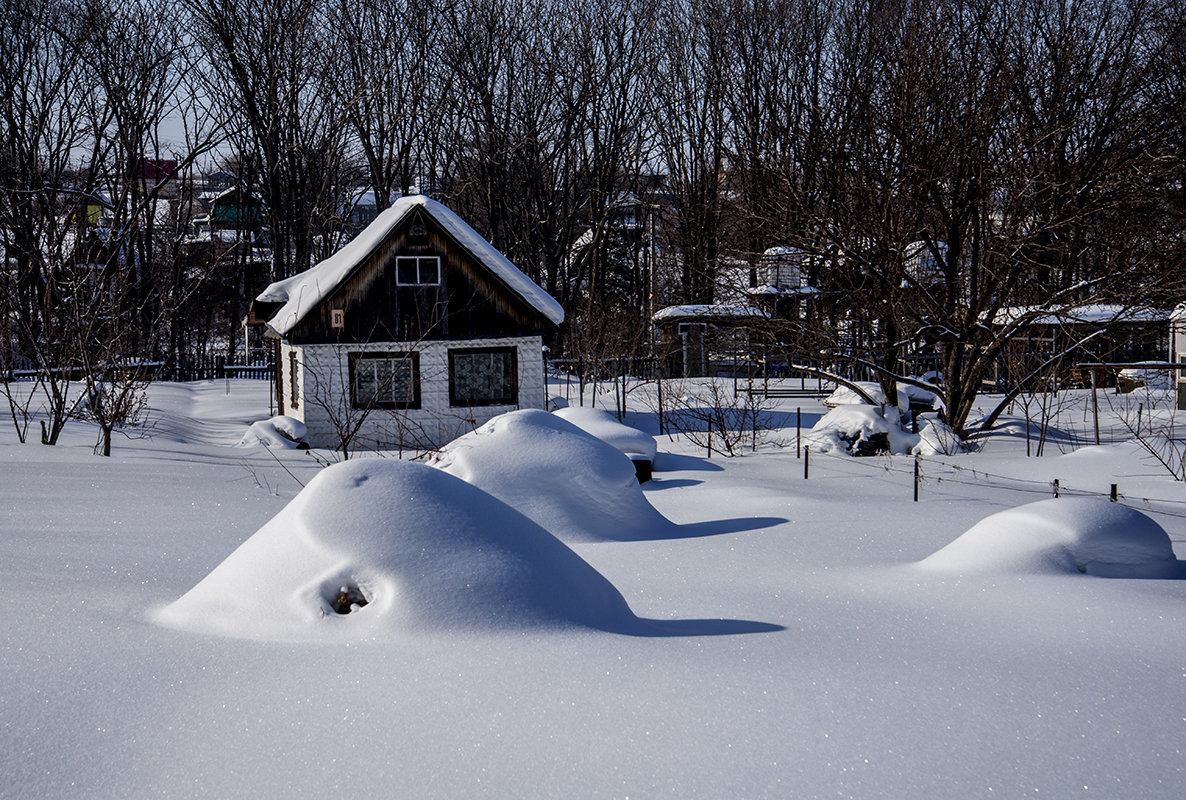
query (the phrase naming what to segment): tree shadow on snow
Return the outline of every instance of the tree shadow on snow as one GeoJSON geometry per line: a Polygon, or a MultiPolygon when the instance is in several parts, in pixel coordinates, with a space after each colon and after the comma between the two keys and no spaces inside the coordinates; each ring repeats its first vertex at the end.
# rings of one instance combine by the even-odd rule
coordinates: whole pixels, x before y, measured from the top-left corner
{"type": "Polygon", "coordinates": [[[630,636],[656,638],[670,637],[713,636],[770,633],[786,630],[784,626],[751,620],[707,619],[664,620],[636,617],[631,620],[624,620],[622,625],[606,628],[609,632],[630,636]]]}
{"type": "Polygon", "coordinates": [[[644,492],[659,491],[676,488],[685,488],[702,484],[704,481],[692,479],[665,479],[652,477],[651,479],[642,485],[644,492]]]}
{"type": "Polygon", "coordinates": [[[661,452],[655,456],[654,467],[655,471],[660,472],[683,471],[723,471],[723,467],[706,459],[693,456],[661,452]]]}
{"type": "Polygon", "coordinates": [[[745,517],[714,520],[678,525],[675,534],[661,538],[694,538],[719,535],[760,529],[772,527],[789,522],[787,518],[775,517],[745,517]]]}

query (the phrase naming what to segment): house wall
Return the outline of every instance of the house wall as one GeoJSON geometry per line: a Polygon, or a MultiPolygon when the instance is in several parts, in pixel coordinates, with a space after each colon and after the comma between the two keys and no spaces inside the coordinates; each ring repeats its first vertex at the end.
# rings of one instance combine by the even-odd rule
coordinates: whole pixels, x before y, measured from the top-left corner
{"type": "MultiPolygon", "coordinates": [[[[1180,313],[1183,309],[1180,305],[1174,312],[1170,319],[1170,345],[1169,360],[1173,363],[1186,363],[1186,314],[1180,313]]],[[[1175,370],[1173,374],[1176,393],[1176,409],[1181,410],[1186,410],[1186,370],[1175,370]]]]}
{"type": "Polygon", "coordinates": [[[281,345],[282,374],[288,415],[302,420],[308,428],[309,445],[318,448],[338,447],[337,428],[362,420],[352,450],[391,450],[406,447],[437,447],[505,412],[527,408],[545,408],[545,380],[541,335],[461,340],[351,344],[281,345]],[[367,411],[351,408],[349,360],[352,352],[418,352],[420,380],[420,409],[378,409],[367,411]],[[450,406],[449,351],[457,348],[516,347],[518,403],[511,405],[459,407],[450,406]],[[296,410],[287,407],[290,391],[289,352],[298,352],[300,397],[296,410]]]}

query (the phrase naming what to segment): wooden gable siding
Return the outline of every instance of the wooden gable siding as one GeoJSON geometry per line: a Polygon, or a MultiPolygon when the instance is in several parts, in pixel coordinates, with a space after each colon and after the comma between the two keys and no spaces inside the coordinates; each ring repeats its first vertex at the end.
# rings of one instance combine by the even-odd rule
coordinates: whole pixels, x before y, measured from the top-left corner
{"type": "Polygon", "coordinates": [[[336,291],[305,317],[288,338],[295,343],[356,343],[382,341],[412,342],[431,339],[462,339],[545,333],[553,327],[549,321],[518,296],[506,288],[427,215],[418,210],[409,215],[336,291]],[[403,256],[437,256],[440,260],[440,284],[436,286],[399,286],[396,280],[396,258],[403,256]],[[333,310],[343,311],[343,327],[333,328],[333,310]]]}

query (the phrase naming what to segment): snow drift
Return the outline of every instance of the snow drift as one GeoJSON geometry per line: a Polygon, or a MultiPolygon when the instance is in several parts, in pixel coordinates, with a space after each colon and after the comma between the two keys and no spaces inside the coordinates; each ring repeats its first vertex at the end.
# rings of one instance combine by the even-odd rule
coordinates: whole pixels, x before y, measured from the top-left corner
{"type": "Polygon", "coordinates": [[[1099,498],[1060,498],[1041,501],[991,515],[974,526],[953,542],[921,562],[924,568],[950,572],[971,573],[1005,572],[1069,574],[1082,573],[1104,577],[1150,578],[1175,578],[1183,575],[1168,535],[1153,519],[1131,508],[1099,498]]]}
{"type": "Polygon", "coordinates": [[[677,526],[661,515],[647,500],[639,486],[632,463],[621,451],[556,415],[538,410],[521,410],[502,415],[445,446],[429,463],[478,487],[511,506],[565,541],[639,540],[674,536],[677,526]]]}
{"type": "Polygon", "coordinates": [[[510,507],[458,478],[428,466],[388,459],[366,459],[339,463],[320,472],[296,498],[183,597],[156,612],[155,620],[170,627],[249,638],[304,641],[378,639],[419,631],[498,629],[549,626],[626,629],[635,619],[622,596],[607,580],[553,536],[510,507]]]}
{"type": "Polygon", "coordinates": [[[620,422],[606,410],[577,406],[558,409],[553,413],[559,417],[612,446],[629,457],[640,457],[650,461],[654,461],[657,451],[657,447],[654,437],[620,422]]]}
{"type": "Polygon", "coordinates": [[[302,421],[286,416],[275,416],[270,419],[253,423],[236,446],[241,447],[263,446],[294,450],[303,444],[307,444],[307,427],[302,421]]]}

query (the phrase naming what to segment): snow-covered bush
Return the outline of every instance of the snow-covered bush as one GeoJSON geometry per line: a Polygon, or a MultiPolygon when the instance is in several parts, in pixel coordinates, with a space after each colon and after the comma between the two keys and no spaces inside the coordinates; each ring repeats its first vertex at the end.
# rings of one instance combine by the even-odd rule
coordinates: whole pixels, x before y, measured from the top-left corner
{"type": "Polygon", "coordinates": [[[807,436],[807,444],[814,452],[841,452],[856,456],[868,456],[882,454],[909,454],[920,441],[919,435],[911,433],[902,426],[901,413],[898,408],[887,408],[884,412],[877,406],[852,404],[835,407],[823,416],[807,436]]]}

